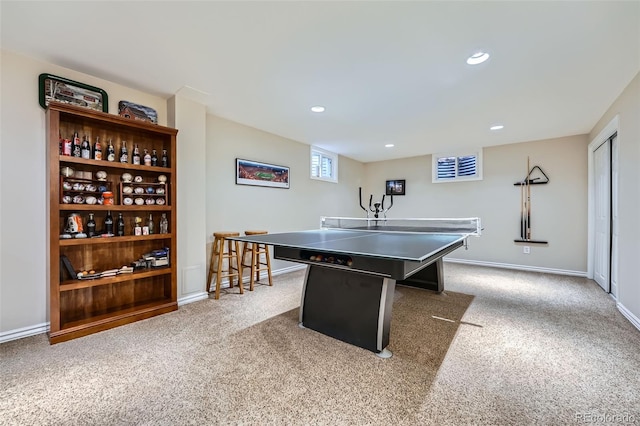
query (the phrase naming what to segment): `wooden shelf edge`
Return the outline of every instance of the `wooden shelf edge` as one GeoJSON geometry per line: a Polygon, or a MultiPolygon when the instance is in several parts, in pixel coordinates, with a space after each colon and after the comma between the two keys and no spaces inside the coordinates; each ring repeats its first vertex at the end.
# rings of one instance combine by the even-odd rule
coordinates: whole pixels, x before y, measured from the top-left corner
{"type": "Polygon", "coordinates": [[[70,156],[60,155],[59,158],[59,162],[62,163],[76,164],[92,166],[96,166],[100,168],[116,169],[121,170],[133,170],[141,172],[152,172],[164,174],[170,174],[173,172],[173,168],[169,167],[138,165],[128,163],[112,162],[105,160],[96,160],[70,156]]]}
{"type": "Polygon", "coordinates": [[[111,205],[100,205],[96,204],[92,205],[84,204],[59,204],[59,211],[106,211],[110,210],[117,211],[164,211],[168,212],[172,210],[170,205],[145,205],[141,206],[135,205],[130,206],[117,204],[111,205]]]}
{"type": "Polygon", "coordinates": [[[60,292],[112,284],[122,282],[138,280],[151,277],[163,275],[167,275],[172,273],[172,268],[168,266],[141,272],[136,272],[123,274],[112,277],[82,280],[78,280],[66,281],[60,284],[60,292]]]}
{"type": "Polygon", "coordinates": [[[121,242],[130,242],[154,240],[167,240],[172,238],[172,234],[168,233],[164,234],[156,234],[140,236],[131,236],[95,238],[65,239],[60,239],[59,245],[63,247],[83,245],[106,244],[111,244],[121,242]]]}
{"type": "Polygon", "coordinates": [[[179,130],[161,125],[125,118],[118,115],[103,112],[63,103],[53,101],[48,104],[47,109],[64,113],[69,113],[75,116],[80,116],[91,119],[98,120],[119,125],[146,130],[158,133],[164,133],[168,135],[176,135],[179,130]]]}
{"type": "Polygon", "coordinates": [[[62,328],[61,330],[49,332],[49,338],[50,344],[54,344],[85,336],[130,323],[178,310],[177,301],[163,303],[157,302],[153,302],[143,305],[129,308],[109,314],[100,315],[96,317],[70,323],[62,328]]]}

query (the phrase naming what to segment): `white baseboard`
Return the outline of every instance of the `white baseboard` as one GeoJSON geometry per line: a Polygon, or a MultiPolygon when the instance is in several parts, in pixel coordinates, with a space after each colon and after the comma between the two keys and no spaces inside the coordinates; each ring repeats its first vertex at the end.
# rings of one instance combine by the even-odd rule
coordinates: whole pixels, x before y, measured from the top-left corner
{"type": "Polygon", "coordinates": [[[272,271],[272,276],[275,276],[284,274],[307,268],[305,264],[294,264],[294,265],[276,270],[272,271]]]}
{"type": "Polygon", "coordinates": [[[620,303],[617,303],[616,305],[619,311],[639,330],[640,330],[640,319],[638,318],[630,311],[620,303]]]}
{"type": "Polygon", "coordinates": [[[178,306],[180,306],[198,301],[203,300],[208,298],[208,293],[206,292],[200,292],[192,294],[191,294],[184,297],[180,298],[177,300],[178,306]]]}
{"type": "MultiPolygon", "coordinates": [[[[208,294],[205,290],[205,292],[199,293],[192,295],[187,296],[178,300],[178,304],[179,306],[208,298],[208,294]]],[[[272,270],[272,277],[292,272],[306,268],[306,265],[300,264],[295,265],[275,270],[272,270]]],[[[229,282],[228,278],[222,280],[221,284],[221,288],[229,288],[229,282]]],[[[266,279],[268,276],[268,274],[262,271],[260,275],[260,280],[266,279]]],[[[250,277],[246,274],[243,278],[243,283],[250,283],[250,277]]],[[[212,284],[214,284],[214,280],[212,280],[212,284]]]]}
{"type": "Polygon", "coordinates": [[[506,269],[520,270],[525,271],[547,273],[571,276],[583,277],[587,277],[587,271],[578,271],[550,268],[532,266],[512,264],[492,262],[469,260],[465,259],[445,258],[444,261],[454,263],[483,266],[506,269]]]}
{"type": "Polygon", "coordinates": [[[49,323],[48,322],[35,325],[12,330],[0,333],[0,344],[7,342],[40,334],[48,332],[49,328],[49,323]]]}

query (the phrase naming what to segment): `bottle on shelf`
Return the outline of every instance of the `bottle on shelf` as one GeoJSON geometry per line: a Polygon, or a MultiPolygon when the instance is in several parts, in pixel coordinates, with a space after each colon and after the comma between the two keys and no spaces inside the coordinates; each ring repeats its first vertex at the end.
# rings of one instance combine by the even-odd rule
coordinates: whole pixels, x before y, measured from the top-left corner
{"type": "Polygon", "coordinates": [[[158,158],[156,149],[154,149],[152,150],[151,159],[151,166],[157,166],[158,164],[158,158]]]}
{"type": "Polygon", "coordinates": [[[91,159],[92,155],[91,150],[91,146],[88,140],[86,135],[84,135],[83,138],[81,145],[81,157],[84,159],[91,159]]]}
{"type": "Polygon", "coordinates": [[[89,218],[87,222],[87,236],[90,238],[96,235],[96,223],[94,217],[94,213],[89,213],[89,218]]]}
{"type": "Polygon", "coordinates": [[[121,163],[128,163],[128,153],[126,140],[125,142],[123,139],[120,151],[120,159],[119,159],[121,163]]]}
{"type": "Polygon", "coordinates": [[[166,216],[166,213],[162,213],[159,225],[159,233],[164,234],[168,233],[168,220],[166,216]]]}
{"type": "Polygon", "coordinates": [[[99,137],[96,137],[96,140],[94,144],[93,153],[93,159],[96,160],[102,160],[102,151],[101,144],[99,140],[99,137]]]}
{"type": "Polygon", "coordinates": [[[161,166],[164,167],[169,167],[169,162],[168,158],[167,151],[166,149],[163,149],[161,160],[161,166]]]}
{"type": "Polygon", "coordinates": [[[144,152],[143,160],[145,166],[151,166],[151,156],[146,148],[145,147],[144,152]]]}
{"type": "Polygon", "coordinates": [[[132,155],[132,164],[136,165],[140,165],[141,163],[141,158],[139,149],[137,144],[135,144],[134,147],[132,155]]]}
{"type": "Polygon", "coordinates": [[[112,143],[112,141],[110,138],[109,141],[107,148],[107,158],[106,156],[107,161],[114,162],[116,157],[115,153],[115,149],[112,143]]]}
{"type": "Polygon", "coordinates": [[[81,141],[79,137],[78,132],[75,132],[72,141],[72,155],[79,158],[82,156],[81,153],[81,141]]]}
{"type": "Polygon", "coordinates": [[[141,227],[142,218],[138,217],[135,217],[134,234],[135,236],[139,236],[142,235],[142,225],[141,227]]]}
{"type": "Polygon", "coordinates": [[[104,221],[104,233],[108,235],[113,235],[114,227],[113,218],[110,211],[108,211],[104,221]]]}
{"type": "Polygon", "coordinates": [[[62,155],[67,156],[71,156],[72,154],[72,140],[67,138],[66,137],[63,141],[62,150],[62,155]]]}
{"type": "Polygon", "coordinates": [[[149,217],[149,218],[147,222],[147,226],[149,230],[149,234],[154,234],[155,232],[155,226],[152,214],[150,212],[149,217]]]}
{"type": "Polygon", "coordinates": [[[131,155],[131,164],[140,164],[140,149],[138,148],[138,144],[135,144],[133,148],[133,152],[131,155]]]}
{"type": "Polygon", "coordinates": [[[117,235],[120,236],[124,236],[125,234],[125,223],[121,212],[118,213],[117,226],[117,235]]]}

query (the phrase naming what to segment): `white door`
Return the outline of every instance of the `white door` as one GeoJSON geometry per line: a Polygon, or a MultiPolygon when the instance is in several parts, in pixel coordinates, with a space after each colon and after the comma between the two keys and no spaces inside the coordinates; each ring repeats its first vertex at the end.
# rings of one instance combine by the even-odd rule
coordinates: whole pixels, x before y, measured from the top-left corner
{"type": "Polygon", "coordinates": [[[611,246],[610,279],[611,286],[610,291],[613,297],[617,298],[618,294],[617,275],[618,253],[618,167],[618,150],[617,135],[614,135],[611,139],[611,191],[611,234],[612,242],[611,246]]]}
{"type": "Polygon", "coordinates": [[[610,292],[610,265],[611,261],[610,250],[610,239],[611,233],[610,222],[611,204],[610,195],[611,191],[610,184],[611,180],[610,176],[610,144],[608,140],[594,151],[595,196],[595,236],[594,259],[594,279],[606,292],[610,292]]]}

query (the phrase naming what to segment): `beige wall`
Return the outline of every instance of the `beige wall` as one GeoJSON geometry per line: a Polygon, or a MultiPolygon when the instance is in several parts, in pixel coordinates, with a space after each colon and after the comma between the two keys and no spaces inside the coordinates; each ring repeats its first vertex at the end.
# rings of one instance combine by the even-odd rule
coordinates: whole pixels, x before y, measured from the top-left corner
{"type": "Polygon", "coordinates": [[[178,129],[177,158],[177,204],[178,230],[177,258],[178,270],[177,289],[179,304],[186,297],[200,297],[204,289],[205,273],[205,253],[203,249],[207,237],[203,231],[206,225],[206,203],[204,195],[206,186],[206,165],[205,161],[206,145],[206,107],[200,103],[186,97],[179,93],[169,99],[168,121],[171,126],[178,129]]]}
{"type": "Polygon", "coordinates": [[[365,164],[367,194],[373,192],[375,197],[381,197],[386,179],[406,179],[406,195],[394,197],[394,206],[388,213],[388,217],[481,217],[484,229],[481,238],[471,238],[468,250],[460,249],[451,254],[449,258],[496,263],[502,265],[514,265],[559,270],[566,273],[586,274],[587,213],[587,137],[583,135],[555,139],[490,147],[483,150],[483,180],[451,183],[432,183],[431,155],[365,164]],[[519,237],[521,188],[512,184],[523,179],[526,172],[527,156],[532,167],[538,164],[551,181],[548,185],[531,185],[531,208],[532,238],[549,241],[548,245],[531,245],[531,254],[523,254],[522,244],[516,244],[513,240],[519,237]]]}
{"type": "MultiPolygon", "coordinates": [[[[245,230],[262,229],[272,232],[282,232],[318,228],[320,216],[340,216],[359,215],[357,196],[364,171],[362,164],[345,157],[339,157],[339,184],[309,179],[310,146],[210,115],[207,119],[207,133],[206,170],[207,252],[210,253],[213,231],[236,231],[241,233],[245,230]],[[235,158],[251,160],[290,167],[290,189],[239,185],[235,184],[235,158]]],[[[283,262],[275,262],[272,268],[276,269],[290,265],[283,262]]]]}
{"type": "Polygon", "coordinates": [[[619,221],[618,302],[622,310],[635,316],[636,325],[640,327],[640,275],[637,270],[640,262],[640,155],[640,72],[635,77],[595,126],[589,135],[589,141],[592,141],[615,116],[619,116],[618,140],[619,180],[619,203],[618,207],[619,221]]]}

